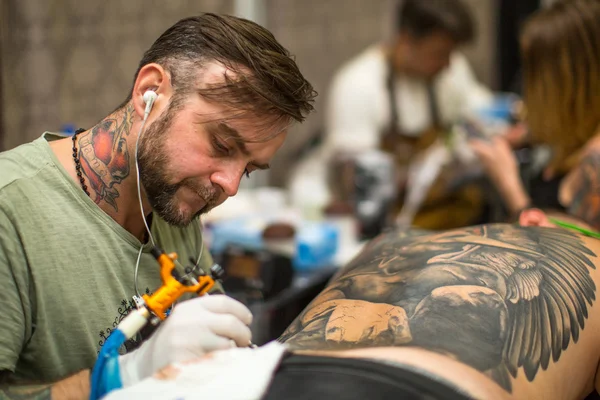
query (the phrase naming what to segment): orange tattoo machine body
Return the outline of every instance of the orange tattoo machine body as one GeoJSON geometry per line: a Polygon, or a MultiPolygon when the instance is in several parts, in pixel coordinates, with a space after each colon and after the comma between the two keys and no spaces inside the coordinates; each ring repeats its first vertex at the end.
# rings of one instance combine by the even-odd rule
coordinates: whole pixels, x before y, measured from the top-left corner
{"type": "Polygon", "coordinates": [[[146,307],[163,321],[167,316],[166,312],[176,300],[186,292],[195,293],[201,296],[207,293],[214,285],[216,280],[221,278],[223,274],[222,269],[216,264],[212,267],[210,275],[201,270],[197,277],[186,278],[193,283],[190,285],[184,283],[174,274],[175,266],[174,262],[177,258],[177,253],[166,254],[156,247],[151,251],[160,265],[161,271],[161,277],[163,284],[155,293],[150,296],[146,294],[142,296],[145,302],[146,307]]]}

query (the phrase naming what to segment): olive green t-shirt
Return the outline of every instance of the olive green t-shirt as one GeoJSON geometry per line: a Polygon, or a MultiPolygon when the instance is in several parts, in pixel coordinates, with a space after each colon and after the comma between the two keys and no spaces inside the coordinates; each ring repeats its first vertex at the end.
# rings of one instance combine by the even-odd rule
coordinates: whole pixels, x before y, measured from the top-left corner
{"type": "MultiPolygon", "coordinates": [[[[54,382],[93,365],[100,348],[110,333],[133,306],[135,264],[142,243],[95,204],[61,166],[47,142],[61,137],[46,132],[40,139],[0,154],[0,313],[0,370],[8,370],[16,381],[54,382]]],[[[181,261],[199,257],[202,241],[199,222],[184,228],[172,227],[155,215],[151,229],[157,244],[166,252],[177,252],[181,261]]],[[[143,246],[137,281],[140,293],[153,292],[161,285],[158,263],[150,253],[150,244],[143,246]]],[[[206,270],[212,263],[209,251],[203,248],[200,266],[206,270]]]]}

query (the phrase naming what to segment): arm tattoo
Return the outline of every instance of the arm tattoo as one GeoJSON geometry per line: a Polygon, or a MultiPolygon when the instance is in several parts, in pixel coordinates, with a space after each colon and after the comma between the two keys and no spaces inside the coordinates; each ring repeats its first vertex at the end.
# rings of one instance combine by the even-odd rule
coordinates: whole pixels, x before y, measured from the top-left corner
{"type": "Polygon", "coordinates": [[[580,218],[592,226],[596,229],[600,229],[600,154],[596,152],[592,152],[583,158],[581,162],[573,171],[574,179],[572,183],[573,197],[568,209],[569,213],[580,218]]]}
{"type": "Polygon", "coordinates": [[[552,360],[556,362],[571,342],[577,342],[595,297],[596,288],[589,270],[596,268],[591,260],[596,257],[576,234],[563,229],[541,228],[526,228],[509,225],[484,225],[422,236],[403,237],[391,232],[377,237],[345,268],[337,274],[330,284],[298,317],[279,339],[287,343],[291,349],[332,350],[373,346],[414,346],[450,356],[486,374],[507,391],[511,391],[511,377],[516,377],[519,369],[532,382],[540,368],[546,370],[552,360]]]}
{"type": "Polygon", "coordinates": [[[104,200],[118,212],[116,200],[119,196],[119,192],[116,187],[124,179],[130,174],[129,161],[129,154],[126,144],[125,136],[129,134],[133,122],[134,110],[131,104],[125,108],[120,121],[114,118],[108,118],[103,120],[91,130],[91,134],[80,139],[80,157],[84,173],[96,195],[95,200],[99,205],[104,200]]]}
{"type": "Polygon", "coordinates": [[[16,386],[10,387],[0,388],[0,400],[51,400],[51,385],[29,385],[27,386],[16,386]]]}

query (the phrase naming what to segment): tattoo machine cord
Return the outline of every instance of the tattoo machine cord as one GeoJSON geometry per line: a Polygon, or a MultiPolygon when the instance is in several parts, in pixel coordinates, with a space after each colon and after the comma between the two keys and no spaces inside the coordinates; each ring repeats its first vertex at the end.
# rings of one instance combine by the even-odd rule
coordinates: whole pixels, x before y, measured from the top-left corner
{"type": "MultiPolygon", "coordinates": [[[[144,130],[149,114],[158,95],[153,90],[149,90],[144,93],[143,99],[146,105],[143,120],[136,139],[135,150],[136,183],[138,200],[142,219],[149,239],[153,247],[156,247],[156,243],[147,222],[144,212],[141,194],[141,183],[138,156],[140,138],[145,131],[144,130]]],[[[138,273],[144,244],[142,243],[139,250],[134,271],[134,289],[138,300],[142,297],[139,291],[138,284],[138,273]]],[[[195,266],[184,275],[189,279],[193,279],[193,275],[198,272],[200,262],[204,249],[204,241],[201,241],[200,250],[197,258],[193,265],[195,266]]]]}

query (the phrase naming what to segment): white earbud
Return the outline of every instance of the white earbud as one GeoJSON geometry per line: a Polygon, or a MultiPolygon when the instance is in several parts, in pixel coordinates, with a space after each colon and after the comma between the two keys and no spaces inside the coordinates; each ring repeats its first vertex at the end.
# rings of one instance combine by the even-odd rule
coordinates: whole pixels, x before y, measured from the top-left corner
{"type": "Polygon", "coordinates": [[[149,114],[152,108],[153,104],[156,99],[158,95],[154,91],[150,90],[148,90],[144,93],[143,98],[143,100],[146,105],[144,119],[145,120],[149,114]]]}
{"type": "MultiPolygon", "coordinates": [[[[140,138],[143,134],[145,125],[149,114],[155,101],[158,96],[156,92],[150,89],[145,92],[142,97],[145,104],[146,105],[144,113],[144,117],[139,129],[135,144],[135,159],[137,190],[140,209],[142,220],[144,221],[144,225],[151,241],[154,247],[156,245],[151,231],[146,220],[146,218],[142,201],[141,192],[140,175],[138,159],[139,144],[140,138]]],[[[137,280],[137,274],[138,266],[139,268],[140,257],[138,256],[135,269],[134,280],[137,280]]],[[[137,293],[137,281],[136,281],[134,286],[136,286],[136,295],[137,293]]]]}

